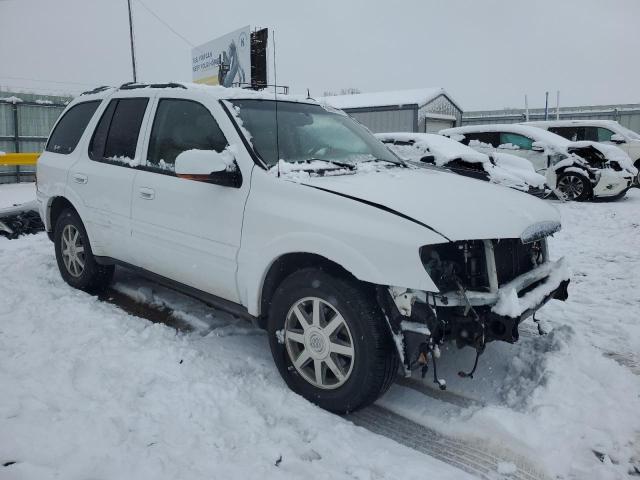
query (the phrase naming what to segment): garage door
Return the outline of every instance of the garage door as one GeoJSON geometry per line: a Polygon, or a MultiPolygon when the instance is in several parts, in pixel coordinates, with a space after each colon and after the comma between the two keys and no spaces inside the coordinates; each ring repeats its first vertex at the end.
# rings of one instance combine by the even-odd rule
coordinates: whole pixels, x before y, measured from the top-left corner
{"type": "Polygon", "coordinates": [[[437,119],[428,118],[425,118],[426,130],[425,128],[426,133],[436,133],[443,129],[450,128],[454,126],[454,121],[449,120],[437,119]]]}

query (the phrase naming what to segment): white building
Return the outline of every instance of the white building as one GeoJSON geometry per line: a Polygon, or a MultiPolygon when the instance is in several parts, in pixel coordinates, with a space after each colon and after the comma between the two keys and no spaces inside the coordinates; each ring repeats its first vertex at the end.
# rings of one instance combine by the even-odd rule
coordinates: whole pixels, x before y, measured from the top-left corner
{"type": "Polygon", "coordinates": [[[426,88],[420,89],[341,95],[322,97],[320,101],[336,108],[342,109],[375,133],[382,132],[436,132],[442,129],[461,125],[462,110],[459,106],[443,88],[426,88]]]}

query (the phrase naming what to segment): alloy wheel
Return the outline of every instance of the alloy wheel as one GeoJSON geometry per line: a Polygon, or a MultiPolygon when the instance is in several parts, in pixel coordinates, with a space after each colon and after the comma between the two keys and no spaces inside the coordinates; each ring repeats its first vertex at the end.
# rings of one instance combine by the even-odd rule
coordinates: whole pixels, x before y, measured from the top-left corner
{"type": "Polygon", "coordinates": [[[338,310],[325,300],[315,297],[306,297],[296,302],[289,311],[286,318],[284,336],[287,352],[296,371],[309,383],[318,388],[325,389],[334,389],[343,385],[348,379],[353,369],[355,357],[355,350],[351,333],[345,320],[338,310]]]}
{"type": "Polygon", "coordinates": [[[559,180],[558,184],[558,188],[562,193],[566,195],[568,199],[573,200],[577,199],[583,194],[584,190],[584,182],[580,177],[576,175],[569,174],[564,176],[559,180]]]}
{"type": "Polygon", "coordinates": [[[86,257],[82,240],[79,230],[73,225],[69,224],[64,227],[62,234],[62,247],[61,252],[65,266],[70,275],[77,278],[81,276],[84,270],[86,257]]]}

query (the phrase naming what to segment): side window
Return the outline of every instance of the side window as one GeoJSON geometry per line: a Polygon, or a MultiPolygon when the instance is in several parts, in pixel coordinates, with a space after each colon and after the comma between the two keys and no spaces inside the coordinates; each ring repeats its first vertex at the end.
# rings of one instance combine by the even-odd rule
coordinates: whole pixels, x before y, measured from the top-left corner
{"type": "Polygon", "coordinates": [[[584,128],[578,127],[551,127],[547,130],[561,136],[571,141],[585,140],[585,133],[584,128]]]}
{"type": "Polygon", "coordinates": [[[179,99],[161,99],[158,105],[151,133],[147,158],[148,165],[163,170],[173,171],[175,166],[175,159],[182,152],[193,149],[223,151],[228,145],[226,138],[215,120],[207,108],[195,101],[179,99]]]}
{"type": "Polygon", "coordinates": [[[91,159],[99,161],[103,160],[130,163],[134,159],[141,126],[148,102],[148,98],[127,98],[123,99],[113,99],[106,108],[94,132],[89,148],[89,155],[91,159]]]}
{"type": "Polygon", "coordinates": [[[496,132],[471,132],[469,133],[463,133],[464,137],[463,144],[473,146],[479,143],[489,146],[497,147],[499,144],[499,134],[496,132]]]}
{"type": "Polygon", "coordinates": [[[533,140],[525,136],[519,134],[511,133],[500,133],[500,148],[513,149],[531,150],[532,148],[533,140]]]}
{"type": "Polygon", "coordinates": [[[597,135],[596,137],[598,142],[609,142],[611,141],[611,137],[614,133],[614,132],[608,129],[600,127],[597,127],[597,135]]]}
{"type": "Polygon", "coordinates": [[[101,101],[90,101],[75,105],[66,112],[56,126],[50,137],[45,150],[51,152],[64,154],[68,154],[74,151],[89,122],[99,105],[101,101]]]}

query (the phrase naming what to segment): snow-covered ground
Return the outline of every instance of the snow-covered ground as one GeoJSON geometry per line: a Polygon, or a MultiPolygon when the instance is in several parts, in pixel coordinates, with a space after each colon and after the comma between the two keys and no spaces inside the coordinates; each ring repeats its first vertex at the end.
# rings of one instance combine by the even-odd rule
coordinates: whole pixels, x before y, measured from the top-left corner
{"type": "MultiPolygon", "coordinates": [[[[287,389],[271,360],[265,334],[246,323],[120,270],[113,289],[145,304],[171,308],[178,319],[192,327],[188,333],[133,316],[114,305],[70,288],[59,277],[52,246],[44,233],[11,241],[0,240],[0,478],[156,478],[435,478],[470,478],[463,472],[314,407],[287,389]]],[[[444,349],[438,372],[448,380],[449,390],[443,395],[432,389],[429,374],[423,382],[427,395],[397,384],[377,403],[385,408],[444,434],[527,458],[551,478],[600,479],[626,478],[640,459],[640,190],[633,189],[625,200],[613,203],[556,204],[562,213],[563,229],[551,242],[552,257],[567,256],[573,271],[568,302],[551,302],[538,314],[548,334],[540,337],[530,320],[523,327],[519,344],[489,344],[474,380],[457,378],[457,370],[469,370],[474,357],[469,350],[444,349]]],[[[495,479],[512,477],[513,464],[500,463],[495,479]]]]}
{"type": "Polygon", "coordinates": [[[21,183],[19,184],[0,184],[0,212],[3,210],[16,205],[35,201],[36,194],[35,189],[35,183],[21,183]]]}

